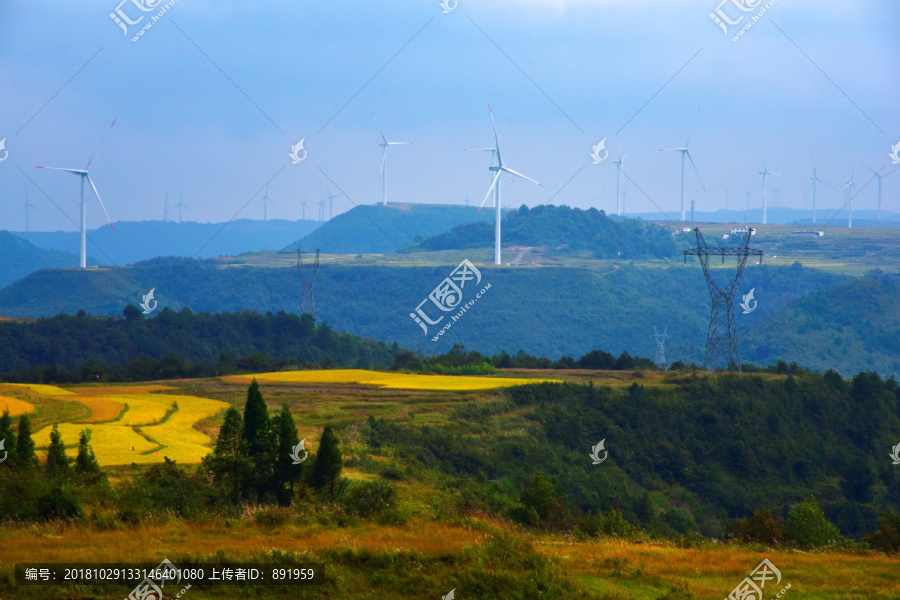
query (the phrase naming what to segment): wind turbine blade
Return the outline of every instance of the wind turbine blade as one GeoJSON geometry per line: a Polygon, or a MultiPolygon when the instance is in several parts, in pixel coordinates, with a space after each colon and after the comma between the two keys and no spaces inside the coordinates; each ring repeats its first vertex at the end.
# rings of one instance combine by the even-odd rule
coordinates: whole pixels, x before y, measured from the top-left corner
{"type": "Polygon", "coordinates": [[[487,193],[478,210],[476,213],[477,215],[483,207],[493,191],[502,172],[498,170],[487,193]]]}
{"type": "Polygon", "coordinates": [[[389,142],[386,144],[390,146],[399,145],[409,145],[412,143],[410,142],[389,142]]]}
{"type": "Polygon", "coordinates": [[[500,170],[519,177],[536,184],[543,188],[545,186],[537,181],[526,176],[518,172],[508,168],[504,166],[500,166],[500,170]]]}
{"type": "Polygon", "coordinates": [[[387,141],[374,112],[372,112],[373,119],[374,119],[378,128],[384,144],[387,145],[387,141]]]}
{"type": "Polygon", "coordinates": [[[105,143],[106,139],[111,132],[113,127],[116,123],[117,119],[114,119],[110,127],[94,154],[90,159],[85,167],[86,171],[91,165],[94,161],[103,145],[105,143]]]}
{"type": "Polygon", "coordinates": [[[499,164],[502,165],[502,161],[500,158],[501,155],[500,150],[499,136],[497,130],[495,121],[490,104],[489,105],[489,110],[495,137],[495,142],[497,155],[499,164]]]}
{"type": "Polygon", "coordinates": [[[879,175],[881,170],[885,167],[882,167],[877,171],[870,166],[864,161],[861,161],[869,170],[873,172],[873,174],[877,176],[879,175]]]}
{"type": "Polygon", "coordinates": [[[701,186],[704,192],[706,192],[705,187],[705,186],[702,181],[702,179],[696,166],[692,158],[692,157],[688,151],[684,151],[690,161],[691,164],[696,173],[701,184],[701,186]]]}
{"type": "Polygon", "coordinates": [[[35,167],[41,169],[57,170],[77,174],[84,174],[85,172],[84,170],[76,169],[60,168],[40,166],[35,167]]]}
{"type": "Polygon", "coordinates": [[[898,170],[900,170],[900,167],[897,167],[889,171],[884,175],[881,177],[884,178],[892,174],[898,170]]]}
{"type": "Polygon", "coordinates": [[[781,174],[774,172],[768,172],[769,175],[780,176],[781,176],[781,174]]]}
{"type": "Polygon", "coordinates": [[[112,229],[114,230],[114,227],[110,217],[104,205],[97,189],[94,183],[89,175],[85,175],[85,176],[96,196],[103,210],[112,229]]]}

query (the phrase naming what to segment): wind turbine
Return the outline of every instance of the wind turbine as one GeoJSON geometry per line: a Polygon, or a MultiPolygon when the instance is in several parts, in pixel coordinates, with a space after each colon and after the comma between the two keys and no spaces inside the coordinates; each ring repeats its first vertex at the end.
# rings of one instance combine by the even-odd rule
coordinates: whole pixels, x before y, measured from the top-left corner
{"type": "Polygon", "coordinates": [[[373,112],[373,116],[379,129],[382,140],[382,144],[378,144],[383,148],[383,157],[381,169],[379,173],[383,181],[383,205],[387,205],[386,178],[387,180],[386,169],[386,162],[387,150],[389,146],[405,145],[409,145],[411,142],[388,142],[373,112]]]}
{"type": "Polygon", "coordinates": [[[685,182],[684,178],[685,162],[685,156],[689,159],[696,174],[700,182],[704,192],[706,191],[698,170],[691,156],[688,148],[691,135],[689,135],[688,139],[683,147],[676,148],[660,149],[660,151],[679,151],[681,154],[681,183],[680,204],[681,220],[683,223],[686,219],[684,196],[685,182]]]}
{"type": "Polygon", "coordinates": [[[853,172],[851,172],[851,177],[849,181],[845,182],[846,185],[839,191],[846,191],[847,202],[845,206],[847,206],[849,211],[848,224],[848,228],[852,228],[852,224],[853,210],[852,206],[853,192],[854,189],[858,189],[855,183],[855,176],[853,172]]]}
{"type": "Polygon", "coordinates": [[[333,217],[333,200],[342,197],[342,195],[332,195],[328,189],[329,212],[329,219],[330,221],[333,217]]]}
{"type": "Polygon", "coordinates": [[[179,223],[182,223],[182,209],[186,209],[190,211],[189,207],[183,203],[183,194],[180,192],[178,204],[172,209],[177,208],[179,211],[179,223]]]}
{"type": "MultiPolygon", "coordinates": [[[[622,168],[625,156],[621,154],[621,149],[619,146],[619,159],[612,162],[617,166],[616,175],[616,189],[617,215],[621,216],[623,212],[623,204],[620,193],[620,175],[623,169],[622,168]]],[[[617,141],[617,147],[618,145],[618,139],[617,141]]]]}
{"type": "Polygon", "coordinates": [[[543,184],[505,166],[502,157],[498,133],[492,110],[489,103],[489,108],[495,139],[495,151],[497,166],[490,166],[490,171],[496,172],[491,185],[479,209],[483,208],[488,198],[494,193],[495,207],[495,265],[501,265],[501,195],[500,176],[505,172],[511,176],[516,176],[536,184],[543,188],[543,184]]]}
{"type": "Polygon", "coordinates": [[[37,208],[35,205],[31,204],[28,198],[27,189],[27,183],[25,189],[25,199],[24,207],[23,211],[25,212],[25,233],[29,232],[29,208],[37,208]]]}
{"type": "Polygon", "coordinates": [[[305,196],[303,202],[301,203],[302,209],[302,220],[305,220],[305,211],[308,205],[307,203],[308,195],[308,188],[305,193],[305,196]]]}
{"type": "Polygon", "coordinates": [[[767,182],[768,176],[772,175],[777,176],[782,176],[778,173],[768,171],[767,167],[764,162],[764,171],[759,172],[760,175],[763,175],[764,180],[763,187],[763,215],[762,224],[767,224],[767,182]]]}
{"type": "Polygon", "coordinates": [[[318,201],[318,219],[320,222],[325,220],[325,200],[322,200],[318,201]]]}
{"type": "Polygon", "coordinates": [[[881,220],[882,192],[882,179],[890,175],[896,171],[896,168],[883,175],[881,173],[884,167],[879,168],[877,171],[863,161],[864,165],[871,170],[878,181],[878,190],[877,213],[877,219],[881,220]]]}
{"type": "Polygon", "coordinates": [[[81,192],[80,197],[81,214],[80,225],[80,268],[86,268],[86,207],[84,195],[85,180],[89,183],[103,210],[113,231],[114,227],[96,188],[89,175],[89,169],[97,156],[102,146],[117,121],[115,119],[111,124],[110,129],[104,137],[94,154],[87,163],[84,169],[73,169],[38,166],[39,169],[48,169],[57,170],[79,175],[81,192]]]}
{"type": "Polygon", "coordinates": [[[812,206],[813,213],[812,218],[813,225],[816,223],[816,183],[822,183],[831,189],[835,189],[835,188],[823,180],[819,179],[817,175],[816,165],[814,159],[814,166],[813,177],[810,178],[812,191],[813,191],[812,206]]]}
{"type": "Polygon", "coordinates": [[[270,202],[274,205],[274,204],[268,196],[268,187],[266,186],[264,195],[261,199],[264,205],[264,221],[267,221],[267,207],[270,202]]]}

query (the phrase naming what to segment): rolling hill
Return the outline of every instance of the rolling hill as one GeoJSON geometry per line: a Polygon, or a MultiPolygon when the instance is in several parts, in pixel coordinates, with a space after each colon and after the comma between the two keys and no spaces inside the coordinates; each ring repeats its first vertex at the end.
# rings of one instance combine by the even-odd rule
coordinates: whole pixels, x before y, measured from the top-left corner
{"type": "Polygon", "coordinates": [[[0,231],[0,256],[4,259],[0,263],[0,289],[39,269],[72,266],[78,265],[78,257],[72,253],[40,248],[30,243],[21,237],[6,231],[0,231]]]}
{"type": "Polygon", "coordinates": [[[377,205],[358,206],[334,218],[312,233],[286,247],[284,251],[295,251],[299,248],[305,251],[315,251],[318,247],[323,253],[344,254],[380,254],[396,252],[407,245],[449,230],[459,225],[478,221],[493,222],[493,214],[489,211],[478,212],[476,208],[450,205],[400,204],[377,205]]]}
{"type": "MultiPolygon", "coordinates": [[[[482,279],[479,287],[492,286],[438,341],[431,341],[439,329],[431,325],[427,336],[410,316],[454,267],[354,267],[323,265],[315,284],[317,318],[342,331],[430,352],[447,352],[455,343],[489,354],[522,350],[542,356],[578,355],[599,347],[618,355],[624,351],[640,356],[654,356],[653,326],[668,327],[667,357],[669,361],[702,362],[710,302],[700,269],[695,266],[651,267],[608,264],[601,268],[499,268],[478,263],[482,279]]],[[[831,368],[847,374],[867,369],[900,376],[895,318],[900,312],[895,276],[875,274],[855,279],[794,265],[789,267],[753,266],[746,270],[741,292],[754,288],[759,307],[750,315],[736,313],[742,360],[766,365],[782,360],[821,370],[831,368]],[[826,308],[835,302],[839,315],[826,308]]],[[[160,309],[230,312],[247,310],[299,312],[301,283],[295,269],[222,266],[216,262],[181,259],[159,259],[115,269],[39,271],[0,291],[0,315],[31,317],[73,313],[83,308],[90,313],[120,315],[127,304],[137,305],[150,288],[155,288],[160,309]]]]}
{"type": "MultiPolygon", "coordinates": [[[[225,223],[169,222],[156,221],[122,222],[115,224],[115,231],[108,227],[88,231],[88,246],[89,264],[106,266],[130,264],[139,261],[168,256],[209,258],[225,255],[230,256],[252,251],[279,249],[294,240],[315,230],[321,224],[314,221],[259,220],[240,219],[225,223]]],[[[78,232],[18,232],[21,237],[42,248],[77,252],[80,244],[78,232]]],[[[77,266],[77,259],[70,264],[77,266]]]]}

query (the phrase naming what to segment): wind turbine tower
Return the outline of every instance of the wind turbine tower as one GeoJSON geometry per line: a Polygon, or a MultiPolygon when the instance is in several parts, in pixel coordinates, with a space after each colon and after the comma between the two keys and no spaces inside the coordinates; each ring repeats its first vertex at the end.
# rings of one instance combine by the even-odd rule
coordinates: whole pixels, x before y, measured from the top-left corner
{"type": "Polygon", "coordinates": [[[86,207],[84,195],[85,182],[88,183],[96,196],[100,205],[103,210],[113,231],[114,227],[96,188],[89,174],[89,169],[96,158],[103,144],[117,121],[113,120],[110,129],[104,137],[94,154],[89,160],[83,169],[75,169],[61,168],[38,166],[39,169],[49,169],[62,171],[78,175],[80,178],[81,199],[80,204],[81,209],[80,230],[80,268],[86,268],[86,207]]]}
{"type": "Polygon", "coordinates": [[[334,195],[330,193],[330,190],[328,190],[329,213],[329,220],[333,219],[333,200],[342,197],[342,195],[334,195]]]}
{"type": "Polygon", "coordinates": [[[266,186],[264,195],[261,199],[264,205],[264,221],[267,221],[267,207],[269,203],[275,204],[272,202],[268,195],[268,187],[266,186]]]}
{"type": "Polygon", "coordinates": [[[812,221],[814,225],[816,222],[817,192],[817,183],[822,183],[831,189],[835,189],[835,188],[823,180],[819,178],[818,179],[816,165],[814,159],[814,167],[813,176],[810,178],[812,191],[813,191],[812,204],[812,221]]]}
{"type": "Polygon", "coordinates": [[[168,218],[169,209],[168,206],[168,194],[166,190],[165,194],[164,209],[164,216],[163,223],[167,222],[168,218]]]}
{"type": "Polygon", "coordinates": [[[616,196],[617,210],[616,214],[620,217],[623,213],[623,204],[620,193],[620,176],[623,170],[623,166],[625,155],[621,155],[621,149],[619,149],[620,158],[612,163],[616,165],[616,196]]]}
{"type": "Polygon", "coordinates": [[[767,167],[764,163],[764,171],[758,173],[763,176],[763,215],[762,224],[767,224],[767,180],[770,175],[781,176],[779,173],[768,171],[767,167]]]}
{"type": "Polygon", "coordinates": [[[386,160],[388,147],[400,145],[409,145],[411,142],[388,142],[373,112],[373,116],[379,129],[382,141],[379,145],[383,148],[383,157],[381,170],[379,174],[382,178],[383,182],[383,205],[387,205],[387,198],[386,183],[387,179],[386,168],[386,160]]]}
{"type": "Polygon", "coordinates": [[[31,204],[28,197],[27,190],[27,185],[26,183],[25,192],[25,201],[24,205],[25,221],[25,233],[29,232],[29,208],[36,208],[35,205],[31,204]]]}
{"type": "Polygon", "coordinates": [[[884,167],[879,168],[877,171],[867,164],[863,162],[869,170],[873,172],[874,177],[876,177],[878,181],[877,217],[877,220],[881,221],[882,203],[882,179],[890,175],[896,171],[896,168],[883,175],[881,173],[884,167]]]}
{"type": "Polygon", "coordinates": [[[184,193],[180,192],[178,204],[173,208],[177,208],[179,212],[179,223],[183,223],[182,216],[182,209],[187,209],[190,211],[189,207],[183,203],[183,194],[184,193]]]}
{"type": "Polygon", "coordinates": [[[496,173],[492,181],[492,183],[479,209],[483,208],[487,200],[493,192],[495,203],[495,265],[501,265],[501,192],[500,177],[504,173],[521,178],[538,185],[543,188],[543,184],[520,173],[507,167],[502,158],[499,136],[490,104],[489,108],[495,139],[495,144],[496,166],[490,167],[490,171],[496,173]]]}
{"type": "Polygon", "coordinates": [[[845,182],[847,184],[840,191],[846,191],[846,195],[847,201],[845,205],[849,209],[848,228],[852,228],[853,208],[852,206],[853,194],[854,189],[858,189],[855,183],[855,176],[853,172],[851,172],[851,177],[849,181],[845,182]]]}
{"type": "Polygon", "coordinates": [[[680,199],[680,208],[681,220],[683,223],[686,219],[686,213],[684,196],[685,184],[684,171],[685,173],[685,157],[687,157],[696,173],[699,181],[704,192],[706,191],[698,170],[689,152],[689,147],[690,135],[683,147],[663,149],[659,151],[679,151],[681,154],[681,176],[680,199]]]}

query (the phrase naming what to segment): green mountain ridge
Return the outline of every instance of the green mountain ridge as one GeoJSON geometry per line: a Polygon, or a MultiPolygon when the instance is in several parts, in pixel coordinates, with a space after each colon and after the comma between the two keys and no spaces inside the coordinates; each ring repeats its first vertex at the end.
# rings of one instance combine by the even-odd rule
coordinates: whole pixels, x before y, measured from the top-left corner
{"type": "Polygon", "coordinates": [[[0,255],[3,259],[0,268],[0,288],[4,287],[25,276],[40,269],[73,266],[78,265],[78,256],[72,253],[40,248],[19,236],[7,231],[0,231],[0,255]]]}

